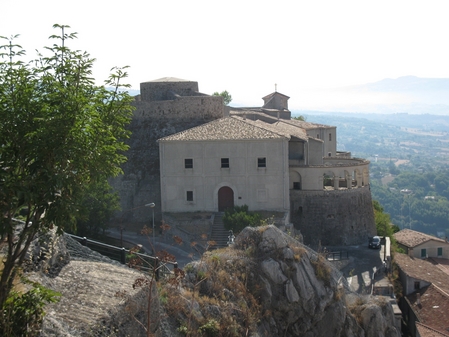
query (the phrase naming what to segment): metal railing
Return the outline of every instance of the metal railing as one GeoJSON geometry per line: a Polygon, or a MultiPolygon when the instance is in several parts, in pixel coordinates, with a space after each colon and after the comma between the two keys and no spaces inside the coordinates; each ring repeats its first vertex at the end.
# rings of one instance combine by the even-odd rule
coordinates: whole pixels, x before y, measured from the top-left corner
{"type": "Polygon", "coordinates": [[[126,264],[130,267],[144,272],[149,274],[155,272],[155,278],[158,279],[162,276],[166,276],[172,273],[173,269],[179,268],[177,262],[171,261],[162,261],[157,257],[144,254],[131,250],[127,249],[123,247],[119,247],[88,239],[85,237],[80,237],[72,234],[64,233],[77,241],[82,245],[88,248],[123,264],[126,264]]]}
{"type": "Polygon", "coordinates": [[[348,253],[348,251],[337,251],[335,252],[327,252],[326,255],[326,259],[332,261],[344,260],[349,258],[348,253]]]}

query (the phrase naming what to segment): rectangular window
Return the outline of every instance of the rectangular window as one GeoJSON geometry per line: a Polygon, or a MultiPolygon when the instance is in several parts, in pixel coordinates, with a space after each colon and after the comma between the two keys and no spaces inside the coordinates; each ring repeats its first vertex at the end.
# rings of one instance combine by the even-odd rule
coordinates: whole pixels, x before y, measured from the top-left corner
{"type": "Polygon", "coordinates": [[[193,191],[187,191],[186,194],[186,200],[189,201],[193,201],[193,191]]]}
{"type": "Polygon", "coordinates": [[[415,290],[419,290],[420,288],[420,282],[419,281],[415,281],[414,284],[414,288],[415,290]]]}
{"type": "Polygon", "coordinates": [[[193,169],[193,159],[185,159],[185,169],[193,169]]]}
{"type": "Polygon", "coordinates": [[[332,141],[332,135],[333,134],[329,133],[329,141],[332,141]]]}
{"type": "Polygon", "coordinates": [[[299,182],[293,182],[293,189],[296,190],[300,190],[301,188],[301,183],[299,182]]]}
{"type": "Polygon", "coordinates": [[[262,158],[258,158],[258,168],[265,168],[266,166],[266,158],[264,157],[262,158]]]}
{"type": "Polygon", "coordinates": [[[437,255],[438,257],[442,257],[443,255],[443,249],[442,247],[438,247],[437,250],[437,255]]]}
{"type": "Polygon", "coordinates": [[[421,249],[421,258],[426,258],[427,256],[427,254],[426,249],[421,249]]]}
{"type": "Polygon", "coordinates": [[[318,133],[316,138],[319,139],[320,139],[319,135],[318,133]]]}
{"type": "Polygon", "coordinates": [[[221,168],[227,168],[231,167],[229,165],[229,158],[221,158],[221,168]]]}

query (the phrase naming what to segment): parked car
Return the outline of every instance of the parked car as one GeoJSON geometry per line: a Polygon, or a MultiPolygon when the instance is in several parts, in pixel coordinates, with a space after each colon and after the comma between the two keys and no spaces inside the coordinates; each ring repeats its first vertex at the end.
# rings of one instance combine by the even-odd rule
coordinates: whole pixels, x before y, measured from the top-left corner
{"type": "Polygon", "coordinates": [[[376,249],[380,249],[381,245],[381,240],[379,236],[375,236],[369,239],[368,249],[369,248],[376,249]]]}

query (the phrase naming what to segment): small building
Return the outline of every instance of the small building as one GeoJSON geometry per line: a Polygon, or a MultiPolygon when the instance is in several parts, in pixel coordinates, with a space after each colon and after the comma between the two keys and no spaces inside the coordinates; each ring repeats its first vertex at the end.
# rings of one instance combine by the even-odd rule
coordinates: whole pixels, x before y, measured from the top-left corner
{"type": "Polygon", "coordinates": [[[449,296],[449,261],[445,259],[432,258],[424,259],[412,257],[405,254],[396,253],[394,258],[399,270],[399,277],[403,290],[403,296],[400,300],[400,308],[402,312],[405,325],[413,337],[445,336],[449,336],[449,296]],[[433,330],[436,334],[433,335],[428,332],[433,330]]]}
{"type": "Polygon", "coordinates": [[[404,229],[394,234],[394,236],[400,248],[404,249],[407,255],[417,258],[425,258],[429,257],[442,258],[449,259],[449,243],[445,240],[426,234],[416,231],[408,229],[404,229]]]}

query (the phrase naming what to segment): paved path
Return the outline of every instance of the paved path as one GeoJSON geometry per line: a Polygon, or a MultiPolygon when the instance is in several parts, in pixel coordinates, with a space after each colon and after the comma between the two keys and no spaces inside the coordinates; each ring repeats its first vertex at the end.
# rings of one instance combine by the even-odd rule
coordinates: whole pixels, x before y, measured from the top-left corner
{"type": "Polygon", "coordinates": [[[348,251],[348,260],[343,260],[339,262],[342,266],[340,270],[347,279],[353,291],[362,294],[369,294],[371,290],[372,281],[375,271],[383,266],[383,246],[381,250],[368,249],[368,242],[366,245],[348,246],[338,246],[326,247],[327,251],[331,252],[338,251],[348,251]]]}

